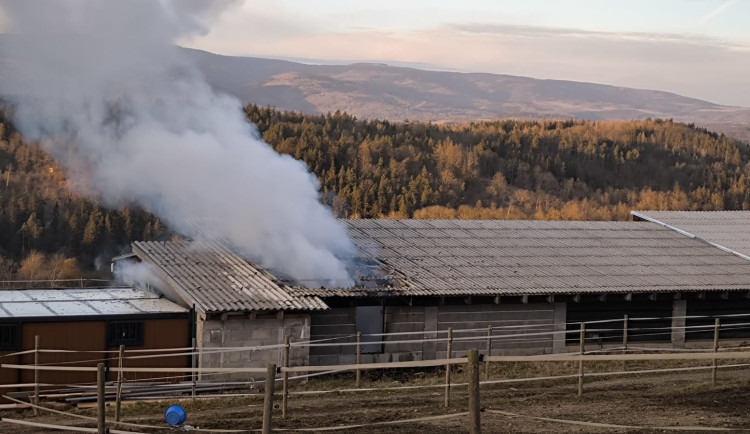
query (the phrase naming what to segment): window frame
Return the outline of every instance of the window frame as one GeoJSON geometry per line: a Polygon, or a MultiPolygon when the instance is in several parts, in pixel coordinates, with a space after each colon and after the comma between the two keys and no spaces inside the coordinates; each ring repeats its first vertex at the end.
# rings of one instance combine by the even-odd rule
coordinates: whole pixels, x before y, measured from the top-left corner
{"type": "Polygon", "coordinates": [[[107,321],[106,330],[107,347],[119,347],[120,345],[131,346],[142,346],[144,343],[144,336],[145,322],[142,320],[114,320],[110,321],[107,321]],[[117,336],[117,334],[122,334],[123,327],[128,327],[124,330],[128,333],[131,333],[135,336],[117,336]]]}
{"type": "Polygon", "coordinates": [[[4,322],[0,324],[0,329],[9,329],[8,338],[7,344],[3,339],[4,331],[0,330],[0,351],[15,351],[20,350],[22,345],[21,332],[21,324],[17,322],[4,322]]]}

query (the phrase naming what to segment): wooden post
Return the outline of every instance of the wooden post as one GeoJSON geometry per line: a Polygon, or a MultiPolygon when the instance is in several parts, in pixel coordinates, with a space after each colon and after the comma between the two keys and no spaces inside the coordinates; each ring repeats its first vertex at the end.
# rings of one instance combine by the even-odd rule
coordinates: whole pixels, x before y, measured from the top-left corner
{"type": "Polygon", "coordinates": [[[272,434],[272,423],[273,401],[275,383],[276,367],[275,363],[269,363],[267,366],[267,371],[265,383],[265,391],[264,404],[262,428],[262,434],[272,434]]]}
{"type": "MultiPolygon", "coordinates": [[[[38,406],[40,401],[39,397],[40,395],[39,380],[40,382],[39,370],[35,368],[34,373],[34,404],[38,406]]],[[[40,363],[40,336],[36,334],[34,339],[35,345],[35,349],[34,364],[38,366],[40,363]]],[[[39,416],[39,412],[38,408],[34,407],[33,412],[35,416],[39,416]]]]}
{"type": "Polygon", "coordinates": [[[105,366],[102,362],[97,365],[97,434],[104,434],[107,432],[105,424],[106,423],[105,414],[105,385],[106,375],[105,366]]]}
{"type": "Polygon", "coordinates": [[[192,385],[191,390],[191,395],[193,402],[196,398],[197,380],[197,375],[195,371],[197,364],[197,340],[194,336],[192,339],[191,364],[191,368],[194,370],[191,374],[192,385]]]}
{"type": "Polygon", "coordinates": [[[123,368],[123,362],[125,347],[125,345],[119,345],[118,362],[118,366],[120,369],[117,375],[116,400],[115,415],[115,420],[119,422],[121,415],[121,399],[122,389],[123,373],[121,369],[123,368]]]}
{"type": "Polygon", "coordinates": [[[361,381],[361,372],[359,366],[361,362],[361,332],[358,331],[356,335],[356,362],[355,362],[357,366],[356,370],[356,374],[355,387],[360,389],[361,381]]]}
{"type": "MultiPolygon", "coordinates": [[[[487,350],[487,357],[491,356],[492,346],[492,326],[488,326],[487,335],[487,342],[486,346],[487,350]]],[[[490,379],[490,364],[488,357],[485,361],[485,379],[488,380],[490,379]]]]}
{"type": "MultiPolygon", "coordinates": [[[[627,354],[628,346],[628,335],[629,319],[628,315],[624,315],[623,324],[623,355],[627,354]]],[[[626,370],[626,362],[624,359],[622,362],[622,371],[626,370]]]]}
{"type": "MultiPolygon", "coordinates": [[[[583,394],[584,369],[583,358],[579,359],[579,367],[578,390],[578,395],[580,398],[583,394]]],[[[585,323],[581,322],[580,335],[580,340],[579,344],[580,348],[580,355],[583,356],[585,352],[585,323]]]]}
{"type": "MultiPolygon", "coordinates": [[[[719,341],[720,319],[718,318],[715,319],[714,338],[714,345],[713,347],[714,353],[717,353],[719,348],[719,341]]],[[[716,386],[717,372],[717,359],[715,358],[713,359],[712,376],[712,386],[716,386]]]]}
{"type": "MultiPolygon", "coordinates": [[[[288,395],[288,386],[289,374],[286,370],[283,374],[283,384],[282,407],[282,419],[285,419],[287,415],[288,395]]],[[[289,366],[290,342],[290,336],[286,335],[284,341],[283,366],[288,369],[289,366]]]]}
{"type": "Polygon", "coordinates": [[[480,386],[479,379],[479,357],[477,349],[471,349],[468,353],[468,361],[467,365],[468,379],[468,410],[469,414],[468,421],[468,430],[470,434],[481,434],[480,386]]]}
{"type": "MultiPolygon", "coordinates": [[[[451,371],[451,366],[450,362],[446,362],[445,391],[445,396],[444,405],[447,409],[450,403],[450,393],[451,371]]],[[[452,355],[452,340],[453,338],[452,327],[448,329],[448,338],[446,352],[446,360],[450,360],[452,355]]]]}

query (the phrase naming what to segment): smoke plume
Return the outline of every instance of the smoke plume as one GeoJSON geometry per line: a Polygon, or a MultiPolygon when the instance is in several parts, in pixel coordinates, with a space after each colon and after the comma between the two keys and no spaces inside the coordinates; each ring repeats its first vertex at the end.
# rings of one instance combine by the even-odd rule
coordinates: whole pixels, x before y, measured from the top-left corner
{"type": "Polygon", "coordinates": [[[281,156],[262,141],[256,129],[244,119],[240,101],[212,90],[174,42],[206,32],[212,20],[235,4],[234,0],[0,0],[0,11],[7,35],[3,36],[2,51],[12,61],[13,69],[0,78],[0,90],[16,107],[15,123],[25,136],[42,142],[53,156],[65,166],[74,184],[111,207],[137,203],[164,219],[172,229],[190,237],[227,240],[263,266],[280,271],[306,285],[347,286],[353,284],[345,264],[353,249],[345,230],[319,201],[319,184],[306,165],[288,156],[281,156]],[[198,231],[191,221],[201,221],[202,230],[198,231]]]}

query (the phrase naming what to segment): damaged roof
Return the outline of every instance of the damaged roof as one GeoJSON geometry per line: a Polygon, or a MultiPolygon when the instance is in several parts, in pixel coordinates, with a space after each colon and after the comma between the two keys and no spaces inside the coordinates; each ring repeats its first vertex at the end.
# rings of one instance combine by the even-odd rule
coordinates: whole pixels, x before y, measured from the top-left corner
{"type": "Polygon", "coordinates": [[[287,287],[270,273],[240,257],[223,244],[215,242],[199,242],[177,241],[175,242],[136,242],[132,244],[133,251],[141,260],[154,265],[161,279],[189,303],[205,313],[266,311],[273,310],[311,310],[328,309],[327,305],[316,296],[299,296],[290,294],[287,287]]]}
{"type": "Polygon", "coordinates": [[[131,288],[87,288],[85,289],[48,289],[6,290],[0,291],[0,318],[17,318],[102,316],[177,313],[186,313],[188,310],[168,300],[151,293],[131,288]]]}
{"type": "Polygon", "coordinates": [[[342,296],[388,295],[426,296],[505,295],[542,295],[596,293],[635,293],[750,290],[750,262],[696,239],[690,238],[660,225],[640,222],[524,221],[473,220],[350,220],[344,222],[357,247],[359,256],[378,261],[391,281],[393,288],[361,288],[328,290],[297,288],[294,292],[299,295],[342,296]]]}

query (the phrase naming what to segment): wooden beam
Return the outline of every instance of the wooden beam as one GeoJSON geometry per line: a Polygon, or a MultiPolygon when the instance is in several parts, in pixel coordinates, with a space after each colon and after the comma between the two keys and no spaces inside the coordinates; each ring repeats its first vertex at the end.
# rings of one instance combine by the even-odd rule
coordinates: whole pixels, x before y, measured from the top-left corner
{"type": "Polygon", "coordinates": [[[720,298],[724,300],[728,300],[729,298],[729,293],[730,292],[726,291],[722,293],[721,292],[720,298]]]}
{"type": "Polygon", "coordinates": [[[682,297],[680,292],[676,292],[675,294],[674,292],[673,299],[676,300],[681,300],[682,297]]]}
{"type": "Polygon", "coordinates": [[[528,302],[529,296],[527,295],[522,295],[521,300],[523,304],[528,304],[528,302]]]}
{"type": "Polygon", "coordinates": [[[706,296],[705,292],[699,292],[697,295],[697,299],[702,300],[706,299],[705,298],[705,294],[706,296]]]}
{"type": "Polygon", "coordinates": [[[549,295],[546,297],[546,301],[549,303],[554,303],[555,299],[555,296],[553,295],[549,295]]]}
{"type": "Polygon", "coordinates": [[[281,320],[283,320],[284,316],[284,311],[281,310],[276,313],[276,319],[281,320]]]}
{"type": "Polygon", "coordinates": [[[650,293],[648,296],[649,300],[654,301],[658,300],[657,299],[657,293],[650,293]]]}
{"type": "Polygon", "coordinates": [[[408,306],[412,307],[413,305],[413,298],[411,297],[410,296],[407,300],[407,302],[408,306]]]}
{"type": "Polygon", "coordinates": [[[222,321],[226,321],[228,318],[228,314],[227,312],[223,312],[222,314],[221,312],[220,319],[222,321]]]}
{"type": "Polygon", "coordinates": [[[607,293],[602,293],[602,294],[598,296],[598,300],[601,302],[606,302],[607,300],[607,293]]]}
{"type": "Polygon", "coordinates": [[[257,313],[256,311],[252,311],[247,314],[247,318],[251,320],[255,320],[257,317],[257,313]]]}
{"type": "Polygon", "coordinates": [[[579,294],[575,294],[572,298],[574,302],[579,303],[580,303],[581,299],[581,295],[579,294]]]}
{"type": "Polygon", "coordinates": [[[624,297],[625,301],[629,301],[628,302],[632,301],[633,294],[631,293],[626,293],[624,297]]]}
{"type": "Polygon", "coordinates": [[[439,296],[438,304],[441,306],[445,305],[445,298],[446,297],[442,296],[440,298],[439,296]]]}
{"type": "Polygon", "coordinates": [[[464,298],[464,303],[467,304],[472,304],[472,297],[470,296],[464,298]]]}
{"type": "MultiPolygon", "coordinates": [[[[494,304],[500,304],[501,302],[501,297],[500,295],[496,295],[493,300],[494,304]]],[[[748,298],[750,298],[750,293],[749,291],[748,298]]]]}

